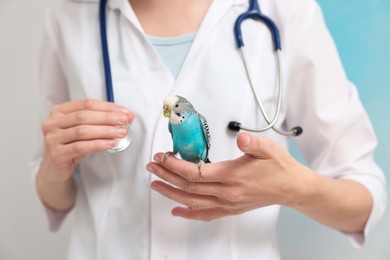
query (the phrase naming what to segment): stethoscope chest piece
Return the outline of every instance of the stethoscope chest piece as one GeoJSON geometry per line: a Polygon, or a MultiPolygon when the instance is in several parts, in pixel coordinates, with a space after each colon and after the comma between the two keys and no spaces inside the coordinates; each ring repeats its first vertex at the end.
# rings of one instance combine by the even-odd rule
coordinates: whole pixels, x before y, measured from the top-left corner
{"type": "Polygon", "coordinates": [[[106,150],[110,153],[117,153],[121,152],[127,148],[131,143],[132,139],[132,134],[129,123],[127,125],[123,127],[125,128],[127,132],[126,136],[122,138],[116,139],[116,143],[114,147],[112,149],[106,150]]]}

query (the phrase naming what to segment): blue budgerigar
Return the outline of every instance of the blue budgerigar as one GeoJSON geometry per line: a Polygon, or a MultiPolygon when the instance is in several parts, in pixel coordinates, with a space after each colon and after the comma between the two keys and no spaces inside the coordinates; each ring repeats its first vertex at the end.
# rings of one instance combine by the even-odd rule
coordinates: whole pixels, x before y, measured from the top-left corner
{"type": "Polygon", "coordinates": [[[179,153],[182,159],[199,164],[199,169],[201,172],[201,167],[203,163],[210,163],[208,156],[211,143],[210,142],[210,131],[205,117],[198,113],[190,102],[183,97],[175,95],[166,98],[163,102],[163,116],[169,119],[168,128],[171,134],[173,141],[173,154],[179,153]]]}

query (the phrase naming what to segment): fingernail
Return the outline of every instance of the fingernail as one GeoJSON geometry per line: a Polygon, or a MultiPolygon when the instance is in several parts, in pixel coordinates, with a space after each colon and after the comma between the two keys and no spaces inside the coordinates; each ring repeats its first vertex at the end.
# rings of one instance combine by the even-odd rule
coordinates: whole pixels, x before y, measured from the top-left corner
{"type": "Polygon", "coordinates": [[[127,108],[121,107],[119,108],[119,112],[127,114],[129,113],[129,110],[127,108]]]}
{"type": "Polygon", "coordinates": [[[156,162],[160,162],[161,160],[161,158],[160,154],[155,154],[153,158],[156,162]]]}
{"type": "Polygon", "coordinates": [[[151,189],[155,191],[158,191],[159,189],[158,185],[153,182],[151,185],[151,189]]]}
{"type": "Polygon", "coordinates": [[[116,130],[117,134],[119,137],[123,137],[126,136],[127,132],[127,130],[123,127],[118,127],[116,130]]]}
{"type": "Polygon", "coordinates": [[[123,115],[118,115],[117,120],[120,125],[125,125],[127,122],[128,118],[127,116],[122,114],[123,115]]]}
{"type": "Polygon", "coordinates": [[[245,134],[244,137],[243,143],[244,147],[249,147],[251,143],[251,140],[249,136],[245,134]]]}
{"type": "Polygon", "coordinates": [[[116,144],[116,141],[114,140],[107,140],[105,145],[107,145],[105,146],[109,149],[113,148],[116,144]]]}
{"type": "Polygon", "coordinates": [[[154,172],[154,168],[150,162],[146,167],[147,171],[152,172],[154,172]]]}

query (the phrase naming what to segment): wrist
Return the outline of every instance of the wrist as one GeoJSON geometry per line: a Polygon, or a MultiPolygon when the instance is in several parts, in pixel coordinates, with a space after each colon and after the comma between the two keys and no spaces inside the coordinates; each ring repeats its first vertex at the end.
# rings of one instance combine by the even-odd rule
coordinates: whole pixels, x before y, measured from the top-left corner
{"type": "Polygon", "coordinates": [[[321,176],[317,174],[312,170],[302,165],[296,169],[295,179],[290,183],[290,189],[289,194],[287,201],[282,205],[284,206],[296,209],[298,210],[305,205],[309,203],[316,198],[316,195],[319,190],[319,185],[321,176]]]}
{"type": "Polygon", "coordinates": [[[40,178],[38,174],[36,181],[37,192],[41,200],[45,205],[47,207],[54,211],[61,212],[66,212],[73,208],[76,198],[76,185],[72,177],[68,180],[61,182],[47,182],[41,178],[40,178]]]}
{"type": "Polygon", "coordinates": [[[37,192],[44,205],[54,211],[61,212],[66,212],[70,210],[74,205],[76,198],[76,192],[77,188],[73,178],[70,173],[70,177],[64,178],[52,177],[59,173],[52,172],[55,170],[47,166],[43,160],[37,176],[36,181],[37,192]]]}
{"type": "Polygon", "coordinates": [[[54,162],[52,158],[47,155],[45,155],[41,163],[40,168],[38,173],[38,177],[40,181],[45,183],[52,184],[56,184],[65,183],[69,181],[71,179],[74,168],[75,167],[60,167],[54,162]]]}

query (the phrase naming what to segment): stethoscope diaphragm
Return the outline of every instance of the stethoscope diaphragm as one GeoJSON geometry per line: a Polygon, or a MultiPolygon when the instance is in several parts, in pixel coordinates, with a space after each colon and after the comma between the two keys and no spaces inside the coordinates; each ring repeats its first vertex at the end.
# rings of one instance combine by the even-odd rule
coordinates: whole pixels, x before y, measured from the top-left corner
{"type": "Polygon", "coordinates": [[[130,125],[128,124],[127,124],[123,127],[125,128],[127,133],[125,137],[116,139],[116,143],[114,147],[108,150],[106,150],[110,153],[118,153],[124,150],[131,144],[132,138],[132,133],[130,129],[130,125]]]}

